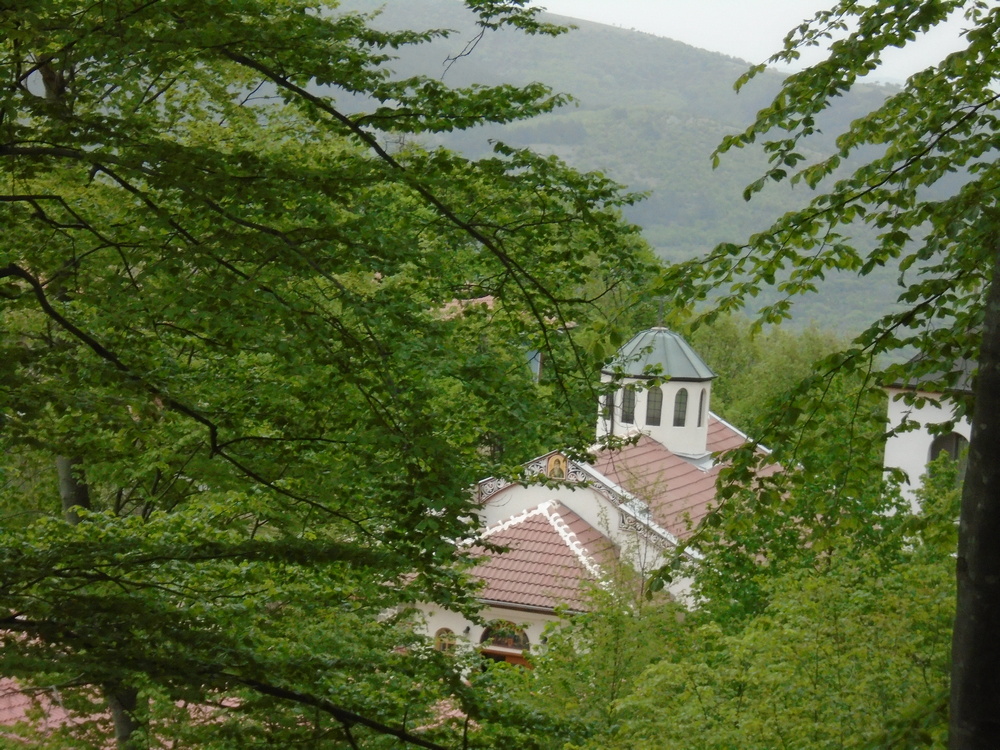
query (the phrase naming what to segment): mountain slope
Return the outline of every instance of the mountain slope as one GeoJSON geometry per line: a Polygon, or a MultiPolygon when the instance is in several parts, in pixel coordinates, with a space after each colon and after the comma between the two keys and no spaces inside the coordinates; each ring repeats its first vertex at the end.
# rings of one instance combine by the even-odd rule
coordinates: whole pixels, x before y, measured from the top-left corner
{"type": "MultiPolygon", "coordinates": [[[[724,135],[743,129],[778,90],[782,74],[769,70],[737,95],[732,83],[749,67],[749,63],[655,35],[550,15],[549,20],[578,26],[573,32],[555,38],[500,32],[486,35],[471,52],[448,65],[448,57],[457,55],[475,34],[471,19],[457,0],[411,0],[381,3],[370,0],[353,0],[344,6],[364,10],[383,9],[378,24],[393,28],[455,28],[453,36],[406,52],[392,65],[400,77],[420,73],[442,77],[451,85],[542,82],[577,99],[575,104],[528,122],[449,136],[445,144],[474,156],[489,150],[489,137],[559,155],[580,169],[599,171],[649,197],[625,212],[628,218],[642,227],[646,238],[664,260],[675,260],[706,252],[722,241],[741,241],[752,232],[764,230],[777,215],[810,199],[808,188],[776,185],[746,203],[741,196],[745,186],[760,176],[765,162],[761,153],[728,154],[719,169],[712,169],[709,155],[724,135]]],[[[881,300],[893,300],[892,278],[860,282],[849,278],[833,280],[831,291],[798,307],[797,317],[850,328],[886,308],[881,300]]],[[[844,100],[821,124],[823,130],[834,134],[882,100],[891,89],[883,86],[867,86],[844,100]]],[[[830,138],[820,135],[811,146],[817,154],[834,148],[830,138]]]]}

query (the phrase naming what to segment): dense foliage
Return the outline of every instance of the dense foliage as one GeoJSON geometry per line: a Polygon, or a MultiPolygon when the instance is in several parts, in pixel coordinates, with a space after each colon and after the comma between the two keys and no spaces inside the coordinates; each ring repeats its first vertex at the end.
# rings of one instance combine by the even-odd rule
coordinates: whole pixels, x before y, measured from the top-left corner
{"type": "MultiPolygon", "coordinates": [[[[1000,559],[994,542],[1000,532],[1000,248],[998,93],[1000,5],[980,0],[888,0],[866,3],[844,0],[792,30],[773,62],[797,60],[802,48],[829,44],[827,59],[786,79],[780,92],[743,132],[724,139],[715,157],[760,144],[770,163],[766,172],[745,189],[748,200],[773,183],[800,184],[818,192],[804,207],[787,213],[743,243],[722,243],[708,257],[672,266],[662,285],[680,298],[681,308],[711,299],[714,314],[744,307],[763,289],[776,288],[781,297],[760,310],[762,322],[788,319],[795,298],[815,292],[829,273],[845,270],[864,278],[887,266],[898,274],[897,307],[874,321],[842,352],[827,359],[812,378],[786,400],[771,432],[757,435],[776,450],[769,459],[793,466],[799,439],[799,415],[821,409],[822,395],[847,371],[868,379],[883,355],[906,351],[918,354],[907,363],[885,368],[882,383],[920,379],[922,390],[940,394],[956,388],[971,361],[977,363],[974,396],[953,392],[958,416],[972,415],[969,467],[964,484],[957,563],[958,593],[954,638],[950,744],[954,748],[995,747],[1000,739],[995,717],[1000,688],[994,677],[1000,665],[1000,647],[989,624],[1000,618],[1000,559]],[[830,103],[877,69],[885,52],[912,41],[956,12],[964,16],[963,48],[911,77],[903,88],[837,136],[836,151],[816,160],[810,151],[830,103]],[[865,231],[878,234],[874,247],[858,240],[865,231]]],[[[731,477],[746,486],[750,473],[738,467],[731,477]]],[[[739,83],[743,86],[765,69],[754,67],[739,83]]],[[[765,480],[759,487],[765,497],[776,497],[765,480]]]]}
{"type": "MultiPolygon", "coordinates": [[[[853,547],[846,539],[822,559],[794,568],[766,584],[769,606],[736,630],[727,634],[725,618],[702,618],[690,638],[691,648],[679,658],[668,652],[639,678],[635,692],[617,705],[623,723],[613,746],[625,748],[752,748],[941,747],[947,727],[948,650],[954,603],[951,563],[958,503],[954,466],[943,466],[939,477],[923,491],[924,512],[901,523],[876,546],[853,547]]],[[[741,581],[732,581],[733,593],[740,593],[741,581]]]]}
{"type": "Polygon", "coordinates": [[[835,333],[833,328],[806,327],[797,330],[776,326],[764,331],[757,331],[752,321],[744,315],[731,315],[694,329],[687,334],[688,341],[715,373],[712,391],[712,410],[746,433],[756,435],[764,422],[771,417],[770,405],[811,375],[816,362],[839,349],[845,341],[844,337],[835,333]]]}
{"type": "MultiPolygon", "coordinates": [[[[439,36],[439,32],[381,32],[365,16],[296,0],[83,3],[61,0],[0,7],[0,226],[2,540],[0,671],[97,720],[96,732],[114,731],[122,748],[169,742],[222,748],[316,742],[351,747],[385,734],[431,744],[451,730],[435,724],[440,699],[460,692],[459,669],[419,643],[406,610],[420,600],[461,609],[471,601],[452,541],[470,532],[472,480],[503,472],[538,449],[541,435],[573,445],[592,428],[566,407],[596,368],[566,329],[587,332],[597,298],[645,274],[634,231],[620,222],[618,209],[627,199],[604,177],[575,173],[557,160],[502,146],[478,161],[408,143],[410,136],[532,116],[564,101],[541,86],[452,89],[432,78],[395,79],[385,67],[395,50],[439,36]],[[535,384],[525,363],[530,348],[546,353],[546,383],[535,384]]],[[[520,2],[485,0],[466,3],[483,30],[504,26],[531,33],[557,33],[520,2]]],[[[86,721],[63,730],[98,745],[86,721]]]]}
{"type": "MultiPolygon", "coordinates": [[[[946,456],[933,464],[920,493],[921,513],[900,515],[875,543],[855,544],[846,536],[817,556],[804,547],[785,551],[783,570],[760,577],[767,604],[749,615],[721,606],[703,606],[691,611],[657,597],[637,597],[628,577],[611,576],[607,586],[592,591],[590,612],[570,616],[552,631],[531,672],[504,669],[496,676],[514,705],[529,706],[550,735],[525,746],[552,748],[754,748],[941,747],[947,732],[948,651],[954,606],[954,584],[951,572],[960,489],[956,465],[946,456]]],[[[747,581],[734,576],[717,580],[713,593],[722,600],[744,596],[747,581]]],[[[720,552],[709,550],[701,572],[723,561],[720,552]]]]}

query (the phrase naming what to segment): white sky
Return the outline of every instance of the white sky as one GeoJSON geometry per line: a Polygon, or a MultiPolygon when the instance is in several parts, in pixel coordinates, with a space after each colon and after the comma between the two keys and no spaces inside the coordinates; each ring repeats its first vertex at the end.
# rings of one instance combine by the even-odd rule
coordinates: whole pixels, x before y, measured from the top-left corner
{"type": "MultiPolygon", "coordinates": [[[[721,52],[755,63],[764,61],[780,48],[787,31],[819,10],[831,7],[833,0],[534,0],[534,4],[543,6],[553,13],[642,31],[679,40],[700,48],[721,52]]],[[[965,19],[958,18],[938,28],[905,49],[886,54],[883,69],[877,75],[877,79],[901,82],[909,75],[927,65],[935,63],[959,46],[958,34],[965,19]]]]}

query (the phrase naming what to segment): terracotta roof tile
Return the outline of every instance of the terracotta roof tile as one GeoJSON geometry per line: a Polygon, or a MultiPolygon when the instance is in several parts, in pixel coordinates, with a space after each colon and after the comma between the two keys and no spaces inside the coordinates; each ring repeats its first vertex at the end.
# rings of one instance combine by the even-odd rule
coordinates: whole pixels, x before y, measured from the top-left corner
{"type": "MultiPolygon", "coordinates": [[[[696,460],[682,457],[671,452],[661,444],[647,436],[641,436],[636,443],[615,451],[604,451],[599,454],[594,468],[620,487],[648,504],[654,521],[678,537],[687,537],[713,506],[716,492],[715,485],[721,465],[710,459],[696,460]]],[[[707,450],[714,454],[738,447],[746,442],[746,436],[713,414],[709,414],[707,450]]]]}
{"type": "Polygon", "coordinates": [[[18,732],[0,728],[0,739],[27,745],[32,744],[31,738],[35,732],[45,732],[71,721],[68,712],[48,699],[44,693],[31,693],[23,692],[17,682],[9,678],[0,678],[0,727],[9,728],[23,723],[24,727],[31,726],[26,738],[18,732]]]}
{"type": "Polygon", "coordinates": [[[551,609],[562,603],[576,610],[585,608],[584,583],[597,580],[600,574],[599,561],[607,555],[611,544],[604,535],[559,502],[549,501],[484,531],[483,539],[508,549],[504,553],[490,555],[470,572],[485,584],[479,594],[481,599],[513,605],[551,609]]]}

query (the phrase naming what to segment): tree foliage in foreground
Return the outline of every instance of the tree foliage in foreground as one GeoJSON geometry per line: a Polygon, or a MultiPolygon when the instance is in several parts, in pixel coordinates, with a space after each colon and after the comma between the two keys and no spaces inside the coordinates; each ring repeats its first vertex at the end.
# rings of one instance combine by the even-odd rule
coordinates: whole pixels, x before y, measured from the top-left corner
{"type": "MultiPolygon", "coordinates": [[[[865,374],[842,372],[822,383],[822,393],[806,392],[813,402],[810,409],[801,409],[802,393],[796,390],[804,373],[811,372],[818,347],[831,351],[832,341],[811,330],[795,334],[775,330],[750,342],[747,330],[745,340],[733,353],[763,348],[762,361],[736,380],[736,392],[746,388],[761,395],[742,403],[750,416],[744,427],[750,435],[793,436],[795,444],[783,447],[787,459],[778,473],[768,469],[761,478],[743,475],[720,489],[717,504],[684,545],[700,553],[697,560],[678,561],[692,578],[699,605],[728,631],[767,608],[772,594],[770,582],[799,569],[803,575],[830,565],[832,560],[879,548],[897,536],[910,507],[892,483],[883,478],[884,429],[887,398],[881,391],[872,389],[865,374]]],[[[717,323],[699,330],[708,332],[721,327],[717,323]]],[[[733,474],[739,476],[743,468],[737,463],[733,474]]],[[[740,367],[728,361],[726,367],[740,367]]]]}
{"type": "MultiPolygon", "coordinates": [[[[775,287],[784,297],[760,311],[765,323],[786,318],[794,297],[814,291],[829,271],[846,270],[865,276],[886,265],[899,273],[898,309],[874,322],[841,353],[830,358],[783,408],[786,419],[775,419],[776,431],[757,436],[776,451],[771,458],[794,466],[798,416],[815,408],[810,393],[824,393],[824,384],[845,370],[871,374],[880,355],[906,348],[919,354],[910,364],[886,368],[884,383],[922,377],[926,390],[941,393],[955,387],[963,375],[962,360],[978,361],[974,399],[956,397],[959,413],[972,415],[973,427],[964,492],[957,563],[958,593],[954,640],[950,743],[954,748],[995,747],[1000,743],[1000,728],[995,719],[1000,697],[1000,645],[990,624],[1000,619],[1000,558],[995,541],[1000,533],[1000,210],[998,103],[1000,6],[981,0],[880,0],[870,3],[842,0],[792,31],[774,62],[794,62],[804,47],[830,44],[826,60],[789,77],[773,101],[744,132],[724,139],[715,156],[759,143],[769,158],[769,170],[746,189],[748,200],[772,182],[786,180],[817,192],[804,208],[786,214],[743,244],[722,244],[707,257],[671,268],[663,286],[678,295],[682,306],[713,298],[722,312],[740,308],[764,287],[775,287]],[[827,106],[879,66],[883,53],[910,42],[954,13],[964,14],[964,48],[912,76],[904,87],[871,113],[854,121],[837,139],[837,152],[815,161],[804,156],[827,106]],[[853,238],[857,227],[876,230],[878,243],[865,252],[853,238]]],[[[752,69],[738,85],[744,85],[764,68],[752,69]]],[[[734,478],[750,482],[750,472],[736,471],[734,478]]]]}
{"type": "Polygon", "coordinates": [[[941,747],[946,735],[950,628],[954,611],[954,585],[951,573],[959,495],[954,464],[945,458],[922,492],[923,512],[907,518],[877,546],[853,548],[848,539],[829,554],[827,564],[798,566],[766,583],[769,606],[731,633],[717,616],[698,618],[690,637],[691,648],[679,658],[668,652],[636,681],[634,692],[616,705],[622,728],[609,746],[628,748],[825,748],[870,747],[888,748],[941,747]]]}
{"type": "MultiPolygon", "coordinates": [[[[946,734],[950,628],[954,610],[954,584],[951,573],[960,492],[955,463],[945,456],[934,463],[921,492],[922,512],[903,517],[874,544],[855,545],[846,537],[821,560],[800,546],[797,558],[761,582],[768,606],[747,616],[735,616],[724,607],[711,606],[689,611],[674,603],[636,598],[620,580],[592,593],[590,612],[568,616],[533,658],[534,671],[504,670],[498,676],[512,705],[531,707],[540,726],[550,727],[549,741],[529,745],[550,748],[841,748],[854,747],[891,748],[940,747],[946,734]]],[[[715,595],[739,597],[746,582],[731,576],[727,593],[719,582],[715,595]]]]}
{"type": "MultiPolygon", "coordinates": [[[[471,603],[452,541],[471,531],[470,482],[504,470],[538,448],[537,424],[558,424],[546,437],[570,444],[591,429],[560,409],[592,367],[564,331],[569,320],[586,332],[594,298],[634,281],[643,269],[632,230],[622,225],[616,210],[627,198],[601,176],[576,174],[558,161],[498,144],[493,155],[475,162],[407,142],[423,134],[527,117],[562,103],[543,86],[450,89],[435,79],[394,79],[386,67],[395,50],[441,33],[374,31],[367,16],[296,0],[83,3],[61,0],[0,7],[0,252],[1,490],[0,673],[49,688],[64,705],[111,725],[122,748],[169,741],[222,748],[309,742],[351,747],[386,736],[433,744],[453,736],[436,720],[440,698],[462,693],[458,669],[415,639],[406,607],[421,600],[459,608],[471,603]],[[525,364],[525,349],[546,350],[548,384],[534,385],[525,364]]],[[[530,33],[557,33],[516,0],[467,2],[484,30],[508,25],[530,33]]],[[[97,745],[86,722],[66,731],[97,745]]]]}

